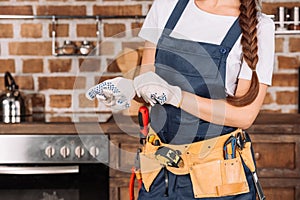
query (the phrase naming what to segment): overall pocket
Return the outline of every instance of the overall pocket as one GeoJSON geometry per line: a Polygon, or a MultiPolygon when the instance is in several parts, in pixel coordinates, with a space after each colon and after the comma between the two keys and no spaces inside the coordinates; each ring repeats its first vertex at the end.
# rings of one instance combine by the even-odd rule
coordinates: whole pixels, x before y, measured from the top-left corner
{"type": "Polygon", "coordinates": [[[249,189],[243,166],[240,157],[236,157],[238,158],[227,160],[217,160],[195,165],[190,168],[190,175],[192,182],[193,186],[193,190],[195,198],[214,197],[218,197],[231,195],[235,195],[244,193],[249,192],[249,189]]]}

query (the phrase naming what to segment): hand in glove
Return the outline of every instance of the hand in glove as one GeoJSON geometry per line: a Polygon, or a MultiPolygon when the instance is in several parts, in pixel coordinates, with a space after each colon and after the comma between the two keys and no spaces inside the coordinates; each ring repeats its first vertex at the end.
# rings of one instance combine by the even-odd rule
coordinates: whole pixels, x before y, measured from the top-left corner
{"type": "Polygon", "coordinates": [[[134,87],[136,91],[138,97],[143,97],[143,99],[147,102],[149,102],[152,106],[156,103],[158,103],[162,105],[166,103],[166,104],[170,104],[176,107],[179,107],[181,102],[182,96],[181,89],[177,86],[173,86],[169,84],[163,79],[155,73],[153,72],[148,72],[138,76],[134,79],[134,87]]]}
{"type": "Polygon", "coordinates": [[[117,78],[110,79],[90,88],[86,93],[86,97],[90,100],[92,100],[96,98],[107,106],[111,106],[112,109],[117,110],[121,110],[126,109],[130,107],[130,101],[134,98],[135,94],[135,91],[133,85],[133,81],[129,79],[127,79],[120,77],[115,77],[117,78]]]}

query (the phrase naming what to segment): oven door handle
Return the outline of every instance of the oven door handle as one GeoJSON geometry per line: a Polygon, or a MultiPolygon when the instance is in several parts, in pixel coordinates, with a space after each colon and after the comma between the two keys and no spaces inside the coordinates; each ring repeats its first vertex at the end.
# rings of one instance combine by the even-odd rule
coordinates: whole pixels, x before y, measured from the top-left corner
{"type": "Polygon", "coordinates": [[[43,167],[39,166],[29,167],[24,167],[6,166],[0,166],[0,174],[21,174],[19,175],[26,174],[32,175],[37,174],[62,174],[79,173],[79,166],[77,165],[73,165],[75,166],[47,166],[43,167]]]}

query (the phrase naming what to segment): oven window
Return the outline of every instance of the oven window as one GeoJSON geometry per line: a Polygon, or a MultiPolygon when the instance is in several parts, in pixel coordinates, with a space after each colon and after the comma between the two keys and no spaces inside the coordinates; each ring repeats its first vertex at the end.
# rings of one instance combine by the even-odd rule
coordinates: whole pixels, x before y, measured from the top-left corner
{"type": "MultiPolygon", "coordinates": [[[[0,174],[0,195],[1,199],[10,200],[88,200],[109,200],[109,169],[106,165],[100,164],[79,164],[79,173],[45,174],[0,174]]],[[[40,167],[40,165],[34,167],[40,167]]]]}

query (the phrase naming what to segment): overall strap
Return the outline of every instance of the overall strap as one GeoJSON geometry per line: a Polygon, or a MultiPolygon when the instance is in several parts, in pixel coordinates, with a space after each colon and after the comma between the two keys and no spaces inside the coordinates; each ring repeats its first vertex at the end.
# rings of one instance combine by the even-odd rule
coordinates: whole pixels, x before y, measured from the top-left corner
{"type": "Polygon", "coordinates": [[[178,1],[167,22],[164,28],[164,34],[169,35],[171,33],[175,26],[176,26],[177,22],[181,16],[182,13],[187,5],[189,1],[190,0],[178,0],[178,1]]]}
{"type": "Polygon", "coordinates": [[[224,46],[231,49],[241,34],[241,29],[239,23],[239,17],[238,17],[233,24],[227,33],[223,40],[221,44],[221,46],[224,46]]]}

